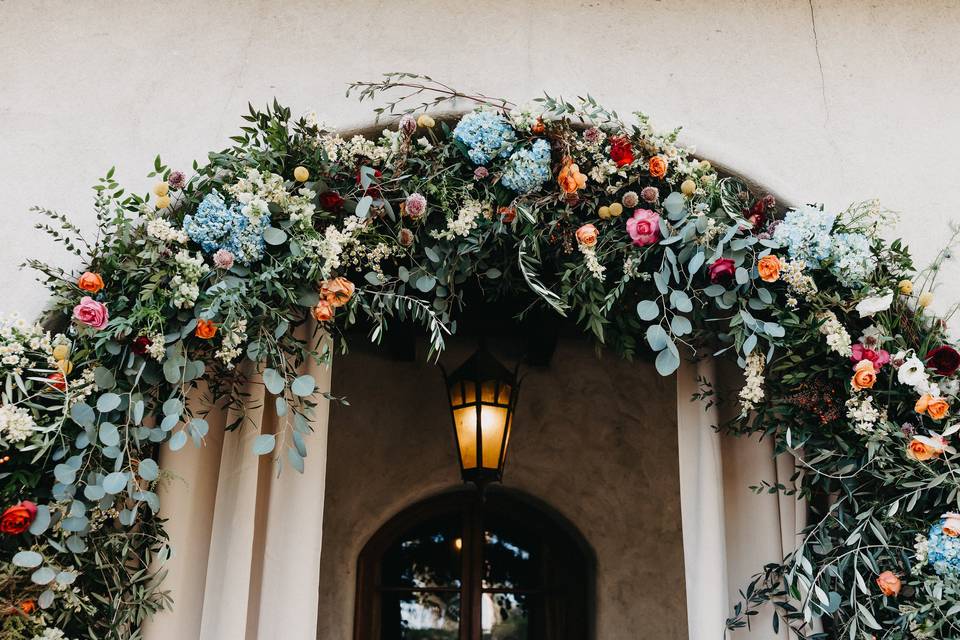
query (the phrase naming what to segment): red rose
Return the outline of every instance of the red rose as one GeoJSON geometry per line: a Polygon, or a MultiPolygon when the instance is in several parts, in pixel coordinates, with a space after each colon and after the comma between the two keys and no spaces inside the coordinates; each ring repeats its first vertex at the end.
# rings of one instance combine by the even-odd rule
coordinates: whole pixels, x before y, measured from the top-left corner
{"type": "Polygon", "coordinates": [[[319,195],[319,200],[321,208],[327,211],[335,213],[339,212],[345,200],[335,191],[329,191],[319,195]]]}
{"type": "Polygon", "coordinates": [[[928,366],[934,369],[940,376],[950,376],[957,372],[960,367],[960,353],[952,347],[947,345],[943,345],[929,351],[926,355],[926,361],[928,366]]]}
{"type": "Polygon", "coordinates": [[[635,158],[633,152],[629,139],[625,136],[611,137],[611,148],[610,155],[612,160],[620,167],[627,165],[633,162],[635,158]]]}
{"type": "Polygon", "coordinates": [[[27,530],[34,520],[37,514],[37,508],[35,504],[29,501],[22,501],[16,505],[9,507],[0,518],[0,532],[13,535],[21,534],[27,530]]]}
{"type": "Polygon", "coordinates": [[[61,392],[66,391],[66,385],[65,378],[62,372],[56,372],[51,374],[47,380],[49,386],[61,392]]]}
{"type": "Polygon", "coordinates": [[[138,336],[131,344],[131,351],[137,355],[145,355],[148,348],[152,345],[152,341],[145,336],[138,336]]]}
{"type": "Polygon", "coordinates": [[[735,267],[733,259],[721,258],[710,264],[708,271],[711,282],[715,284],[720,283],[725,283],[731,280],[735,272],[735,267]]]}

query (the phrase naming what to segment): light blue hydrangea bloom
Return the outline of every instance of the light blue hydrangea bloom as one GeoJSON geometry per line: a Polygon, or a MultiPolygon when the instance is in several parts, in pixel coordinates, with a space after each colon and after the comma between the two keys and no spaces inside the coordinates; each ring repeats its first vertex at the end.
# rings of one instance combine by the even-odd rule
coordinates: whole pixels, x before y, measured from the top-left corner
{"type": "Polygon", "coordinates": [[[928,537],[927,560],[938,574],[953,573],[960,572],[960,538],[948,536],[943,531],[943,525],[942,520],[931,527],[928,537]]]}
{"type": "Polygon", "coordinates": [[[545,140],[538,138],[530,148],[525,148],[515,151],[507,160],[501,180],[502,184],[515,192],[523,194],[531,192],[551,178],[550,161],[551,163],[550,144],[545,140]]]}
{"type": "Polygon", "coordinates": [[[262,258],[265,246],[263,232],[269,226],[270,218],[268,211],[254,217],[244,215],[241,205],[235,203],[228,206],[221,195],[215,191],[206,196],[200,204],[195,214],[184,216],[183,228],[191,239],[200,245],[204,252],[212,253],[220,249],[229,250],[240,264],[247,265],[262,258]]]}
{"type": "Polygon", "coordinates": [[[833,236],[833,243],[831,248],[832,260],[829,269],[842,285],[853,288],[861,286],[876,269],[876,259],[872,253],[870,240],[864,235],[859,233],[838,233],[833,236]]]}
{"type": "Polygon", "coordinates": [[[516,140],[515,132],[507,121],[502,117],[490,111],[478,110],[465,115],[458,123],[453,132],[455,139],[463,143],[468,149],[468,156],[474,164],[485,165],[495,158],[508,156],[516,140]]]}
{"type": "Polygon", "coordinates": [[[811,206],[806,206],[801,208],[788,211],[783,220],[776,226],[772,238],[786,248],[791,259],[804,260],[810,268],[818,268],[821,262],[831,257],[833,248],[831,233],[837,215],[823,211],[811,206]]]}

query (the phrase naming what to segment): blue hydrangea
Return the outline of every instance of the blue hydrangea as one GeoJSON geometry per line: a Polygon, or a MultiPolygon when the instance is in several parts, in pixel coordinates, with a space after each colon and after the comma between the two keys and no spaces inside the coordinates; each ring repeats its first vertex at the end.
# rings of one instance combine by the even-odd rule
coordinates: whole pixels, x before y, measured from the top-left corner
{"type": "Polygon", "coordinates": [[[515,132],[507,121],[502,117],[490,111],[478,110],[465,115],[458,123],[453,132],[454,138],[466,146],[468,155],[473,163],[479,165],[485,165],[495,158],[509,155],[516,140],[515,132]]]}
{"type": "Polygon", "coordinates": [[[551,178],[550,162],[551,164],[550,145],[546,140],[539,139],[534,142],[531,148],[520,149],[511,154],[506,163],[501,180],[502,184],[515,192],[523,194],[531,192],[551,178]]]}
{"type": "Polygon", "coordinates": [[[833,249],[831,232],[837,216],[810,206],[788,211],[785,217],[776,227],[772,238],[786,248],[791,259],[805,261],[809,267],[814,268],[821,266],[821,262],[831,257],[833,249]]]}
{"type": "Polygon", "coordinates": [[[231,252],[237,262],[247,265],[262,258],[265,246],[263,234],[270,221],[269,212],[264,212],[254,216],[249,216],[244,213],[241,205],[235,203],[228,206],[221,195],[215,191],[205,197],[194,214],[185,216],[183,222],[183,228],[191,239],[200,245],[204,252],[209,254],[221,249],[231,252]]]}
{"type": "Polygon", "coordinates": [[[832,259],[829,269],[842,285],[853,288],[861,286],[876,269],[876,259],[871,250],[871,242],[865,235],[858,233],[839,233],[834,235],[831,249],[832,259]]]}
{"type": "Polygon", "coordinates": [[[927,560],[938,574],[953,573],[960,572],[960,538],[948,536],[943,531],[943,525],[942,521],[932,525],[928,535],[927,560]]]}

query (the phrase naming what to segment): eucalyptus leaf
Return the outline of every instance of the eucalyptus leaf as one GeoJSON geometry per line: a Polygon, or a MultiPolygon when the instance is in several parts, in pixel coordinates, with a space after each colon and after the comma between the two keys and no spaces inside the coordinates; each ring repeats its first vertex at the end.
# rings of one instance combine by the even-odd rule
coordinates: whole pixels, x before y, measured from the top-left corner
{"type": "Polygon", "coordinates": [[[263,455],[268,454],[273,451],[276,443],[275,436],[272,434],[261,434],[254,439],[252,447],[253,453],[256,455],[263,455]]]}

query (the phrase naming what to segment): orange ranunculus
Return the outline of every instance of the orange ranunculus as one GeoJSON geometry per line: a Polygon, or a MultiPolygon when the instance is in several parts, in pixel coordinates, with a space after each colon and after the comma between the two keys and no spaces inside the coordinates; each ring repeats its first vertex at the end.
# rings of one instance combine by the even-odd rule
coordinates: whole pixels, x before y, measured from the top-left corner
{"type": "Polygon", "coordinates": [[[940,445],[931,445],[915,436],[908,445],[907,450],[908,457],[918,461],[926,461],[939,456],[943,453],[946,444],[940,436],[930,438],[935,442],[940,442],[940,445]]]}
{"type": "Polygon", "coordinates": [[[103,289],[105,285],[101,276],[97,273],[87,271],[80,276],[77,283],[79,288],[83,290],[94,294],[103,289]]]}
{"type": "Polygon", "coordinates": [[[585,224],[576,230],[576,238],[579,244],[588,248],[593,247],[597,244],[598,236],[597,228],[592,224],[585,224]]]}
{"type": "Polygon", "coordinates": [[[215,336],[217,329],[217,325],[212,321],[204,319],[199,319],[195,331],[196,336],[202,339],[210,339],[215,336]]]}
{"type": "Polygon", "coordinates": [[[326,322],[333,319],[334,315],[334,309],[332,305],[322,298],[312,309],[311,313],[316,320],[320,322],[326,322]]]}
{"type": "Polygon", "coordinates": [[[538,117],[534,124],[531,127],[531,132],[537,135],[542,134],[545,130],[545,124],[542,118],[538,117]]]}
{"type": "Polygon", "coordinates": [[[338,277],[331,280],[328,280],[321,283],[320,292],[321,297],[330,305],[335,308],[342,306],[348,303],[352,297],[355,290],[355,285],[350,281],[343,277],[338,277]]]}
{"type": "Polygon", "coordinates": [[[769,283],[776,282],[780,277],[781,264],[779,259],[776,255],[770,254],[760,259],[757,264],[758,274],[763,281],[769,283]]]}
{"type": "Polygon", "coordinates": [[[649,162],[649,174],[654,178],[662,178],[666,175],[667,169],[667,161],[661,156],[653,156],[649,162]]]}
{"type": "Polygon", "coordinates": [[[501,206],[498,210],[498,214],[500,215],[501,219],[504,224],[508,224],[512,223],[515,219],[517,213],[515,208],[510,206],[501,206]]]}
{"type": "Polygon", "coordinates": [[[25,600],[19,603],[19,608],[24,614],[29,615],[33,613],[36,609],[37,605],[36,601],[32,600],[25,600]]]}
{"type": "Polygon", "coordinates": [[[931,418],[935,420],[939,420],[943,418],[948,414],[949,404],[943,397],[935,396],[928,394],[924,394],[915,402],[915,410],[919,415],[927,414],[931,418]]]}
{"type": "Polygon", "coordinates": [[[570,195],[574,194],[579,190],[585,188],[587,177],[579,171],[578,165],[573,162],[572,158],[568,157],[564,159],[563,165],[559,173],[557,181],[561,189],[565,194],[570,195]]]}
{"type": "Polygon", "coordinates": [[[942,529],[945,534],[951,537],[956,537],[960,536],[960,514],[952,512],[949,512],[942,515],[943,522],[942,529]]]}
{"type": "Polygon", "coordinates": [[[858,391],[872,388],[876,381],[876,371],[872,361],[865,359],[857,363],[854,370],[854,374],[851,380],[851,385],[854,390],[858,391]]]}
{"type": "Polygon", "coordinates": [[[892,571],[884,571],[877,577],[876,582],[884,596],[897,596],[901,588],[901,581],[892,571]]]}

